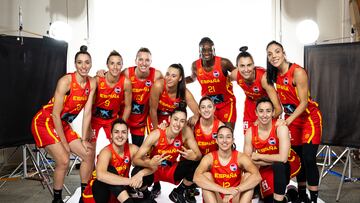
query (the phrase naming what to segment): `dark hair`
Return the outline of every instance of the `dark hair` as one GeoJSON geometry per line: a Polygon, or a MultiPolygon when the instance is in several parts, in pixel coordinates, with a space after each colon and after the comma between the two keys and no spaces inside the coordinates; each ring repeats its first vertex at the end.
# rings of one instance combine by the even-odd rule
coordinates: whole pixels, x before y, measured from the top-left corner
{"type": "Polygon", "coordinates": [[[107,58],[106,64],[108,64],[109,60],[111,56],[118,56],[122,59],[120,60],[123,60],[122,56],[120,55],[121,54],[116,51],[116,50],[112,50],[114,51],[111,51],[107,58]]]}
{"type": "MultiPolygon", "coordinates": [[[[217,135],[218,135],[220,130],[226,128],[230,130],[233,138],[234,138],[234,134],[232,133],[234,133],[233,128],[229,125],[225,125],[227,124],[224,125],[219,127],[217,131],[217,135]]],[[[234,142],[232,145],[232,150],[235,150],[236,149],[236,145],[234,142]]]]}
{"type": "Polygon", "coordinates": [[[139,56],[137,55],[141,52],[145,52],[150,54],[151,56],[151,53],[149,49],[145,47],[141,47],[138,51],[136,55],[137,58],[139,56]]]}
{"type": "MultiPolygon", "coordinates": [[[[271,85],[273,85],[276,81],[277,80],[278,68],[274,67],[269,61],[268,57],[266,57],[267,63],[267,83],[271,85]]],[[[284,50],[282,44],[274,40],[270,42],[269,42],[266,48],[266,51],[269,47],[269,46],[274,44],[279,46],[283,50],[284,50]]]]}
{"type": "Polygon", "coordinates": [[[171,67],[177,69],[180,73],[180,77],[182,78],[179,82],[177,86],[177,89],[176,98],[180,98],[182,100],[180,101],[185,101],[185,96],[186,88],[185,77],[184,70],[183,66],[179,63],[177,64],[172,64],[168,67],[171,67]]]}
{"type": "Polygon", "coordinates": [[[80,52],[79,50],[75,55],[75,63],[77,58],[80,54],[85,54],[89,56],[91,60],[91,56],[90,53],[87,52],[87,46],[86,45],[82,45],[80,48],[80,52]]]}
{"type": "Polygon", "coordinates": [[[128,125],[127,124],[123,119],[119,118],[115,120],[114,120],[111,127],[111,133],[113,130],[115,125],[118,124],[124,124],[128,130],[128,125]]]}
{"type": "Polygon", "coordinates": [[[180,101],[178,107],[175,108],[173,112],[171,112],[171,116],[177,112],[181,112],[185,113],[185,114],[187,118],[187,113],[186,106],[187,106],[185,102],[181,101],[181,103],[180,101]]]}
{"type": "Polygon", "coordinates": [[[214,106],[214,103],[212,99],[208,96],[204,96],[200,99],[199,103],[199,107],[203,101],[207,100],[211,101],[211,102],[214,106]]]}
{"type": "Polygon", "coordinates": [[[204,37],[200,40],[199,45],[200,46],[206,43],[208,43],[212,45],[210,46],[214,46],[214,42],[208,37],[204,37]]]}
{"type": "Polygon", "coordinates": [[[248,47],[246,46],[241,46],[239,50],[240,52],[237,57],[236,60],[236,66],[238,66],[238,62],[240,58],[244,58],[248,57],[251,58],[251,59],[254,64],[254,61],[252,56],[248,51],[247,53],[248,47]]]}
{"type": "Polygon", "coordinates": [[[271,105],[273,110],[274,110],[274,106],[272,102],[269,97],[263,97],[259,98],[256,102],[256,109],[260,103],[264,103],[269,102],[271,105]]]}

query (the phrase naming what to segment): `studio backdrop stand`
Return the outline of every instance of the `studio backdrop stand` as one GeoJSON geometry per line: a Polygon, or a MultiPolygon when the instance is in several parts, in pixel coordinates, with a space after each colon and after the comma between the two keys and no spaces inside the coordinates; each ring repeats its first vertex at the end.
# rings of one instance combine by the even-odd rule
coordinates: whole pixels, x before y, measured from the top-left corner
{"type": "MultiPolygon", "coordinates": [[[[53,195],[52,184],[52,176],[54,169],[49,161],[45,156],[43,152],[37,148],[31,149],[28,144],[24,144],[17,148],[22,148],[22,155],[23,160],[7,177],[3,177],[4,182],[0,185],[0,189],[8,180],[19,178],[19,175],[17,175],[20,169],[23,171],[20,171],[22,179],[26,179],[31,180],[40,181],[44,189],[47,188],[51,195],[53,195]],[[31,162],[35,169],[35,171],[28,171],[28,161],[30,158],[31,162]]],[[[66,192],[71,196],[71,193],[65,184],[63,186],[66,192]]]]}

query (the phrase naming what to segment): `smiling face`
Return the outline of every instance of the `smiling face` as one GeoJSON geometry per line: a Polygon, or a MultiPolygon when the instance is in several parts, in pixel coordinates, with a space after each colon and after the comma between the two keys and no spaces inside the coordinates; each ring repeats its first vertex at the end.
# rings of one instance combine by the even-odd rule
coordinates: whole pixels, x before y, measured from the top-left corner
{"type": "Polygon", "coordinates": [[[255,76],[254,72],[255,68],[254,63],[251,57],[240,57],[238,62],[237,64],[238,70],[240,74],[244,79],[248,81],[248,80],[255,79],[254,76],[255,76]]]}
{"type": "Polygon", "coordinates": [[[275,67],[280,68],[286,61],[286,56],[284,51],[282,47],[279,45],[275,43],[271,44],[267,47],[267,58],[271,65],[272,65],[275,67]]]}
{"type": "Polygon", "coordinates": [[[233,134],[231,130],[227,127],[222,127],[218,132],[217,136],[216,141],[220,150],[225,151],[231,150],[234,142],[233,134]]]}
{"type": "Polygon", "coordinates": [[[201,117],[205,119],[209,119],[213,117],[214,117],[215,109],[215,107],[213,103],[210,99],[205,99],[201,101],[199,105],[199,109],[201,117]]]}
{"type": "Polygon", "coordinates": [[[123,145],[127,142],[128,136],[128,130],[126,125],[122,123],[116,123],[113,127],[111,134],[112,143],[118,146],[122,146],[123,145]]]}
{"type": "Polygon", "coordinates": [[[274,115],[274,109],[271,103],[269,102],[262,102],[258,104],[256,108],[256,114],[260,123],[264,125],[268,124],[272,122],[272,119],[274,115]]]}
{"type": "Polygon", "coordinates": [[[137,55],[135,62],[139,71],[143,73],[144,73],[148,72],[152,62],[152,58],[150,53],[146,52],[139,52],[137,55]]]}
{"type": "Polygon", "coordinates": [[[115,56],[110,56],[108,62],[107,61],[107,66],[109,70],[109,73],[114,77],[116,77],[120,75],[123,64],[122,62],[122,58],[119,56],[117,56],[113,55],[115,56]]]}
{"type": "Polygon", "coordinates": [[[86,75],[87,77],[92,65],[90,56],[87,54],[80,53],[75,60],[75,64],[76,70],[79,75],[85,77],[86,75]]]}
{"type": "Polygon", "coordinates": [[[171,131],[175,134],[179,134],[182,130],[186,124],[187,122],[187,118],[185,113],[180,111],[177,111],[173,113],[170,118],[170,122],[169,127],[171,131]]]}
{"type": "Polygon", "coordinates": [[[182,78],[180,75],[180,71],[179,70],[175,68],[170,66],[167,71],[165,75],[165,78],[166,84],[168,88],[177,86],[179,82],[180,80],[181,82],[182,78]]]}
{"type": "Polygon", "coordinates": [[[200,55],[202,60],[207,61],[211,61],[213,59],[214,55],[214,51],[213,46],[212,44],[207,42],[208,43],[205,43],[201,45],[200,46],[200,55]]]}

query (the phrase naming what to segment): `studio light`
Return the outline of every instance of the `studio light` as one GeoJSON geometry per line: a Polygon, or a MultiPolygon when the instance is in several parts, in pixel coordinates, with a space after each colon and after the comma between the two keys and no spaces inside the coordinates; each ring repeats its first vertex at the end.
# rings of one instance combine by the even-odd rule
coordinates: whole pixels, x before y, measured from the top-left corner
{"type": "Polygon", "coordinates": [[[296,32],[297,37],[299,41],[303,44],[309,44],[313,43],[318,39],[319,35],[319,29],[317,23],[312,20],[303,20],[297,25],[296,32]]]}
{"type": "Polygon", "coordinates": [[[66,23],[61,21],[57,21],[53,23],[52,23],[50,27],[49,34],[50,37],[58,40],[62,40],[68,42],[71,40],[72,36],[72,32],[71,27],[66,23]]]}

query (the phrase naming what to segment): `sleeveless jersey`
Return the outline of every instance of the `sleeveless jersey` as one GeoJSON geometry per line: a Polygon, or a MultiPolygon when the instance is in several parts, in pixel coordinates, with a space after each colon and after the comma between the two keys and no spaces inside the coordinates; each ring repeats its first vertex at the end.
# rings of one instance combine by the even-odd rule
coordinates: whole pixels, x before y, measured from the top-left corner
{"type": "Polygon", "coordinates": [[[174,99],[170,98],[166,89],[166,83],[164,79],[164,88],[159,98],[158,108],[157,111],[158,121],[159,125],[164,119],[166,122],[169,116],[175,109],[179,104],[181,100],[180,98],[176,98],[174,99]]]}
{"type": "MultiPolygon", "coordinates": [[[[277,136],[276,129],[277,129],[275,125],[277,120],[273,119],[272,124],[272,128],[270,132],[270,134],[267,139],[263,140],[259,137],[258,130],[258,126],[252,126],[252,142],[253,148],[257,150],[257,153],[264,154],[278,154],[279,152],[279,140],[277,136]]],[[[292,148],[290,148],[288,156],[288,161],[290,165],[290,177],[295,177],[299,172],[301,167],[301,163],[300,158],[292,148]]],[[[262,167],[260,168],[265,168],[269,166],[264,166],[266,167],[262,167]]]]}
{"type": "Polygon", "coordinates": [[[212,71],[208,72],[202,67],[202,60],[200,59],[196,60],[197,78],[202,88],[201,95],[204,96],[209,96],[213,101],[217,108],[220,108],[227,105],[227,102],[232,98],[235,102],[235,97],[233,93],[233,87],[231,82],[229,78],[224,75],[221,64],[221,57],[215,56],[214,66],[212,71]]]}
{"type": "Polygon", "coordinates": [[[257,120],[257,117],[255,113],[256,105],[256,101],[261,98],[265,96],[267,96],[266,90],[262,88],[261,80],[263,76],[266,71],[264,68],[260,67],[255,67],[254,72],[255,70],[255,79],[252,84],[247,84],[239,72],[237,74],[237,81],[238,85],[242,88],[246,96],[244,108],[244,119],[253,123],[257,120]]]}
{"type": "Polygon", "coordinates": [[[167,154],[165,155],[171,155],[171,157],[166,160],[165,159],[161,165],[162,166],[166,166],[174,164],[177,160],[178,157],[180,153],[177,151],[182,149],[181,148],[182,144],[183,146],[182,133],[181,131],[175,138],[172,143],[168,143],[166,135],[166,130],[159,129],[160,133],[159,139],[157,144],[152,150],[150,154],[150,158],[156,155],[161,155],[165,153],[167,154]]]}
{"type": "MultiPolygon", "coordinates": [[[[290,64],[289,70],[283,75],[278,75],[277,78],[276,83],[276,87],[279,97],[280,100],[284,108],[284,111],[287,116],[291,115],[299,104],[300,102],[296,88],[293,84],[294,76],[294,71],[298,68],[303,68],[296,64],[290,64]]],[[[309,115],[310,114],[315,114],[318,109],[318,104],[311,99],[310,94],[308,91],[309,96],[308,101],[308,105],[305,111],[297,118],[295,119],[301,119],[309,115]]]]}
{"type": "Polygon", "coordinates": [[[142,127],[146,125],[146,117],[148,116],[149,108],[149,104],[150,90],[154,82],[155,74],[155,69],[151,67],[150,68],[150,73],[146,79],[142,81],[137,78],[135,74],[135,68],[137,67],[129,67],[128,69],[129,73],[129,77],[132,85],[132,108],[131,113],[127,122],[130,127],[142,127]]]}
{"type": "Polygon", "coordinates": [[[210,134],[205,134],[202,129],[200,124],[200,120],[195,124],[194,129],[195,138],[199,148],[203,156],[209,153],[209,152],[216,151],[217,149],[217,144],[215,138],[216,140],[217,135],[217,131],[219,127],[219,120],[215,118],[214,121],[212,130],[210,134]]]}
{"type": "MultiPolygon", "coordinates": [[[[88,99],[88,97],[90,93],[90,83],[89,78],[86,79],[86,83],[84,88],[81,87],[76,80],[76,73],[74,72],[75,73],[70,73],[71,77],[71,82],[70,87],[69,94],[65,95],[64,101],[63,108],[60,115],[62,121],[65,122],[71,123],[77,116],[83,108],[85,105],[88,99]]],[[[51,118],[51,115],[53,110],[54,102],[54,98],[53,98],[47,103],[49,104],[44,105],[41,111],[42,111],[42,117],[51,118]]]]}
{"type": "Polygon", "coordinates": [[[225,188],[231,187],[235,187],[239,185],[241,181],[241,177],[242,171],[239,167],[237,161],[238,151],[233,149],[231,159],[227,165],[223,166],[220,162],[218,155],[218,151],[215,151],[211,152],[213,157],[213,162],[210,171],[215,181],[215,183],[225,188]]]}
{"type": "MultiPolygon", "coordinates": [[[[106,147],[111,151],[112,155],[111,159],[109,163],[109,164],[115,168],[119,176],[125,177],[129,177],[129,172],[131,165],[131,158],[129,144],[125,142],[124,147],[124,153],[123,157],[116,153],[111,143],[106,147]]],[[[96,179],[96,170],[94,170],[83,193],[82,192],[82,196],[84,203],[95,203],[95,201],[93,197],[92,188],[93,184],[96,179]]],[[[111,196],[108,202],[118,202],[112,197],[111,196]]]]}
{"type": "Polygon", "coordinates": [[[112,166],[114,166],[118,174],[119,175],[123,177],[129,177],[129,172],[131,165],[131,157],[130,152],[129,145],[130,144],[126,143],[124,145],[124,153],[123,157],[116,153],[111,143],[108,146],[109,149],[112,153],[112,157],[109,164],[112,166]]]}
{"type": "Polygon", "coordinates": [[[252,142],[253,148],[258,152],[256,153],[265,154],[278,154],[279,152],[279,140],[277,136],[275,124],[276,122],[274,119],[272,122],[272,128],[270,132],[270,134],[267,139],[263,140],[259,137],[258,130],[258,126],[252,126],[252,142]]]}
{"type": "Polygon", "coordinates": [[[124,99],[124,84],[125,76],[121,75],[117,83],[112,87],[108,86],[107,82],[105,77],[99,77],[99,81],[98,85],[94,104],[92,108],[92,120],[98,123],[105,124],[110,123],[117,118],[118,118],[118,114],[120,110],[121,103],[124,99]]]}

